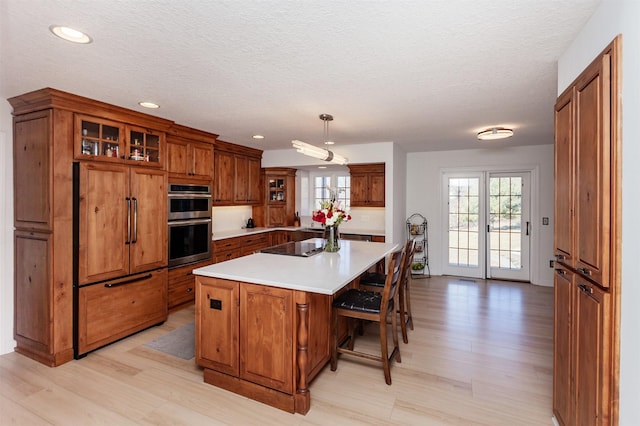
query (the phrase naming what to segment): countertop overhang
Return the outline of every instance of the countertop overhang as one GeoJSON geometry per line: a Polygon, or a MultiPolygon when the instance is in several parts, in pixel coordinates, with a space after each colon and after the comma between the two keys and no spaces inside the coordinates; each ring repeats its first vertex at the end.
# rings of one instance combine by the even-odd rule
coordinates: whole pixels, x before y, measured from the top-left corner
{"type": "MultiPolygon", "coordinates": [[[[341,250],[336,253],[323,252],[317,255],[309,257],[300,257],[262,253],[257,253],[192,270],[194,275],[225,279],[323,294],[332,295],[370,268],[393,251],[399,245],[391,243],[387,243],[341,240],[341,250]]],[[[305,241],[313,241],[322,240],[313,238],[305,241]]]]}

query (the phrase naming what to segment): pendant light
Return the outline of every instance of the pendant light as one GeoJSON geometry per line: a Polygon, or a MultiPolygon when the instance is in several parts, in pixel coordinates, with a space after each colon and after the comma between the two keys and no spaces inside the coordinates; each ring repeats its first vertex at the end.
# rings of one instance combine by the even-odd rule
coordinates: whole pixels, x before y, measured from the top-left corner
{"type": "MultiPolygon", "coordinates": [[[[347,164],[348,159],[332,151],[309,144],[299,140],[292,140],[292,145],[298,152],[308,156],[332,163],[343,165],[347,164]]],[[[328,140],[329,128],[329,121],[334,120],[332,115],[323,113],[318,116],[324,123],[323,130],[324,128],[324,144],[329,145],[334,144],[334,142],[328,140]]]]}

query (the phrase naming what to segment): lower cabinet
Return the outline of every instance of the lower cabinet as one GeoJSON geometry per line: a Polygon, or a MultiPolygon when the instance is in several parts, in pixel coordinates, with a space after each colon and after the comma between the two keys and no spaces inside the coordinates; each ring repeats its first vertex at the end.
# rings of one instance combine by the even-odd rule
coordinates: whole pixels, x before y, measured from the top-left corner
{"type": "Polygon", "coordinates": [[[308,385],[329,361],[330,320],[332,296],[209,277],[196,276],[196,363],[204,369],[204,381],[208,383],[290,412],[305,413],[309,410],[310,396],[308,385]]]}
{"type": "Polygon", "coordinates": [[[78,308],[77,315],[78,333],[76,355],[81,355],[151,326],[164,322],[167,318],[167,268],[127,277],[122,279],[85,286],[77,288],[78,308]]]}
{"type": "Polygon", "coordinates": [[[252,254],[257,251],[272,245],[271,239],[269,233],[258,233],[245,236],[222,239],[213,242],[213,253],[214,263],[217,263],[243,256],[252,254]]]}
{"type": "Polygon", "coordinates": [[[610,303],[610,294],[567,268],[560,266],[556,270],[554,288],[555,303],[554,340],[554,380],[553,384],[554,414],[560,425],[606,425],[611,423],[611,400],[612,396],[610,378],[611,360],[610,335],[611,324],[610,303]]]}
{"type": "Polygon", "coordinates": [[[195,299],[195,278],[192,271],[197,268],[206,266],[212,263],[212,260],[169,269],[168,274],[168,308],[169,312],[175,311],[193,303],[195,299]]]}
{"type": "Polygon", "coordinates": [[[290,290],[217,279],[202,279],[198,277],[200,281],[196,319],[196,335],[198,340],[196,358],[198,365],[244,379],[283,392],[291,393],[293,385],[292,369],[293,357],[293,298],[290,290]]]}

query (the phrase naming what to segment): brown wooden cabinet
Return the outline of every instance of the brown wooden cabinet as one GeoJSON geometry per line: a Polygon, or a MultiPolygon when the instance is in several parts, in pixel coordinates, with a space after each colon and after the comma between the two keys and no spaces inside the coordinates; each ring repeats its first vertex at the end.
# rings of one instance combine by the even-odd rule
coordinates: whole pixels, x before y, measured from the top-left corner
{"type": "Polygon", "coordinates": [[[78,113],[75,120],[75,147],[74,151],[76,159],[122,163],[123,162],[152,167],[165,168],[165,132],[145,127],[132,125],[78,113]]]}
{"type": "Polygon", "coordinates": [[[574,251],[574,238],[575,234],[574,225],[574,171],[575,167],[574,156],[574,137],[573,130],[574,124],[573,91],[567,91],[557,99],[555,111],[555,199],[554,242],[556,259],[570,266],[575,266],[574,251]]]}
{"type": "Polygon", "coordinates": [[[196,363],[204,369],[204,381],[287,411],[305,413],[309,410],[310,396],[307,386],[329,360],[329,344],[331,296],[215,278],[196,276],[196,363]]]}
{"type": "Polygon", "coordinates": [[[291,291],[277,288],[217,279],[197,277],[198,304],[197,326],[196,335],[199,340],[196,362],[201,366],[214,369],[282,392],[292,392],[292,375],[293,349],[291,343],[293,328],[293,299],[291,291]]]}
{"type": "Polygon", "coordinates": [[[175,311],[192,304],[195,299],[195,276],[192,274],[194,269],[206,266],[212,263],[212,261],[204,261],[174,268],[170,268],[168,272],[168,298],[167,303],[169,312],[175,311]]]}
{"type": "Polygon", "coordinates": [[[620,39],[616,38],[585,70],[557,100],[555,111],[555,213],[554,244],[557,263],[555,282],[555,295],[554,398],[553,405],[555,418],[563,425],[604,425],[617,423],[617,398],[619,350],[619,328],[618,321],[620,278],[620,156],[621,152],[619,110],[620,39]]]}
{"type": "Polygon", "coordinates": [[[573,418],[574,404],[573,399],[572,380],[573,374],[572,370],[573,364],[572,358],[573,350],[572,345],[574,333],[572,329],[574,304],[575,284],[575,274],[567,268],[560,266],[555,269],[554,288],[554,329],[553,392],[554,405],[553,410],[557,420],[563,425],[574,425],[573,418]]]}
{"type": "Polygon", "coordinates": [[[295,181],[296,169],[290,168],[266,168],[263,170],[264,192],[264,203],[258,207],[254,207],[253,211],[254,219],[258,221],[258,226],[274,227],[279,226],[293,226],[295,215],[295,181]]]}
{"type": "Polygon", "coordinates": [[[218,206],[227,205],[256,205],[261,203],[260,188],[260,168],[262,151],[217,140],[214,147],[214,171],[213,194],[213,204],[218,206]]]}
{"type": "Polygon", "coordinates": [[[385,207],[385,163],[374,163],[372,164],[353,164],[348,166],[350,170],[350,203],[351,207],[385,207]]]}
{"type": "Polygon", "coordinates": [[[234,202],[237,204],[257,204],[261,202],[260,185],[261,162],[259,158],[251,157],[244,155],[238,155],[234,155],[235,169],[235,179],[234,202]]]}
{"type": "MultiPolygon", "coordinates": [[[[53,89],[45,88],[9,99],[14,114],[14,226],[15,262],[14,299],[16,351],[50,366],[57,366],[72,359],[77,346],[74,340],[74,326],[79,326],[74,310],[74,248],[82,244],[85,281],[90,276],[115,277],[115,270],[133,274],[142,269],[166,266],[166,189],[164,146],[164,132],[172,125],[170,121],[53,89]],[[93,209],[86,207],[82,228],[74,219],[73,163],[91,164],[104,169],[115,181],[97,177],[92,188],[84,186],[80,188],[86,198],[78,203],[93,204],[93,209]],[[120,199],[116,204],[108,205],[102,201],[103,197],[114,201],[117,194],[137,198],[139,211],[137,233],[139,246],[125,249],[125,228],[122,223],[126,200],[120,199]],[[129,138],[141,132],[140,144],[144,159],[136,160],[122,158],[129,149],[129,138]],[[91,242],[74,245],[74,232],[82,239],[92,231],[91,242]],[[154,200],[151,222],[146,215],[149,200],[154,200]],[[133,175],[129,170],[132,164],[142,171],[133,175]],[[85,143],[87,151],[83,152],[83,139],[91,140],[94,144],[85,143]],[[119,182],[130,191],[125,195],[119,182]],[[116,145],[119,156],[108,156],[113,154],[116,145]]],[[[166,293],[163,306],[158,307],[166,313],[166,293]]],[[[166,274],[161,287],[166,290],[166,274]]],[[[128,331],[136,327],[129,324],[128,331]]],[[[102,306],[106,312],[110,307],[102,306]]]]}
{"type": "Polygon", "coordinates": [[[282,230],[271,231],[270,234],[271,245],[277,245],[286,243],[294,241],[294,232],[290,231],[282,230]]]}
{"type": "Polygon", "coordinates": [[[184,126],[178,125],[173,125],[167,134],[167,170],[171,178],[182,178],[211,180],[213,177],[213,145],[218,135],[201,131],[184,126]]]}
{"type": "Polygon", "coordinates": [[[126,166],[95,163],[81,163],[80,168],[80,193],[79,214],[80,228],[78,269],[79,285],[168,266],[167,241],[167,213],[166,209],[167,179],[165,172],[150,169],[132,168],[126,166]]]}
{"type": "Polygon", "coordinates": [[[243,256],[251,254],[257,251],[272,245],[269,233],[264,232],[245,236],[215,240],[213,242],[213,255],[214,263],[217,263],[243,256]]]}
{"type": "Polygon", "coordinates": [[[214,169],[213,192],[213,199],[212,201],[214,205],[233,205],[234,201],[235,173],[235,159],[233,153],[220,150],[214,148],[214,169]]]}
{"type": "Polygon", "coordinates": [[[116,280],[81,287],[78,290],[78,337],[77,350],[78,354],[83,354],[138,331],[163,322],[167,320],[167,270],[165,268],[116,280]]]}

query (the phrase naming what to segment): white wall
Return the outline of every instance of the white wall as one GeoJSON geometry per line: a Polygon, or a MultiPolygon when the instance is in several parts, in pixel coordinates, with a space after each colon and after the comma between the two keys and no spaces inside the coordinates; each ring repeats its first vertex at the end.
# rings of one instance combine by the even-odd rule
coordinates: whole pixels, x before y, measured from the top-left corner
{"type": "Polygon", "coordinates": [[[11,108],[5,97],[0,92],[0,271],[2,271],[2,279],[0,283],[0,354],[11,352],[15,346],[13,338],[13,278],[14,274],[13,261],[13,194],[12,127],[11,108]]]}
{"type": "Polygon", "coordinates": [[[622,34],[623,53],[622,58],[622,133],[623,137],[622,150],[622,267],[620,355],[619,425],[640,425],[640,331],[640,285],[637,280],[640,275],[640,222],[636,217],[640,207],[640,198],[638,194],[640,146],[640,28],[638,24],[640,17],[640,3],[636,0],[604,0],[587,24],[559,60],[558,67],[558,93],[562,92],[617,34],[622,34]]]}
{"type": "Polygon", "coordinates": [[[553,270],[549,266],[549,260],[553,258],[553,217],[554,195],[553,177],[554,173],[552,140],[549,145],[528,146],[503,149],[486,149],[409,153],[407,163],[406,197],[407,197],[407,214],[419,213],[426,217],[429,225],[429,255],[431,274],[436,275],[442,274],[444,258],[444,241],[446,234],[443,230],[441,182],[441,172],[451,169],[505,171],[532,169],[532,204],[531,212],[532,228],[531,251],[531,283],[549,286],[553,285],[553,270]],[[541,225],[541,217],[550,217],[549,226],[541,225]]]}

